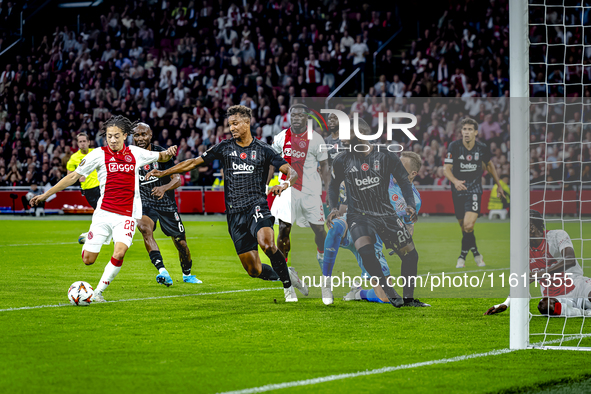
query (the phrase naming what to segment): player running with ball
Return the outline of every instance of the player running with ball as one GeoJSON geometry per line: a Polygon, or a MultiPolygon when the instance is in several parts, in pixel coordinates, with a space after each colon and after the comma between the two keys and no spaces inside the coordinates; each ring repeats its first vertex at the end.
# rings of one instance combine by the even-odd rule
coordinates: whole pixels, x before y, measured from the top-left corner
{"type": "Polygon", "coordinates": [[[31,207],[44,201],[52,195],[72,185],[82,177],[86,177],[96,169],[100,185],[101,193],[82,252],[83,262],[87,265],[94,264],[104,243],[109,243],[112,237],[115,244],[112,258],[107,265],[96,289],[93,301],[104,302],[103,292],[119,273],[126,253],[131,244],[136,228],[136,221],[142,218],[142,206],[140,197],[138,169],[155,161],[166,162],[176,155],[177,146],[173,146],[162,152],[153,152],[134,146],[124,146],[125,139],[134,132],[135,124],[122,116],[115,116],[105,122],[100,133],[106,138],[108,146],[93,150],[80,163],[75,171],[66,176],[44,194],[34,197],[31,201],[31,207]]]}
{"type": "Polygon", "coordinates": [[[485,267],[483,256],[478,252],[474,232],[474,225],[480,214],[482,192],[482,182],[483,166],[491,175],[498,186],[497,197],[506,199],[495,168],[491,160],[491,153],[487,145],[476,140],[478,133],[478,124],[474,119],[466,118],[461,121],[462,140],[453,141],[449,146],[447,155],[444,161],[444,174],[452,185],[452,196],[456,217],[462,230],[463,236],[461,246],[461,253],[457,261],[456,268],[464,268],[467,255],[471,250],[478,267],[485,267]]]}
{"type": "Polygon", "coordinates": [[[189,171],[202,164],[209,164],[217,159],[222,163],[224,170],[224,187],[228,229],[241,263],[250,276],[266,280],[275,280],[279,278],[283,284],[286,303],[298,301],[284,256],[275,244],[273,227],[275,220],[268,207],[265,191],[266,180],[271,165],[287,175],[287,182],[272,187],[270,192],[278,196],[297,181],[297,174],[286,161],[267,144],[253,138],[250,129],[251,109],[241,105],[234,105],[227,110],[228,121],[233,138],[225,140],[214,146],[198,158],[186,160],[167,170],[153,170],[145,176],[149,180],[151,176],[162,177],[189,171]],[[262,264],[258,252],[259,244],[273,265],[262,264]]]}

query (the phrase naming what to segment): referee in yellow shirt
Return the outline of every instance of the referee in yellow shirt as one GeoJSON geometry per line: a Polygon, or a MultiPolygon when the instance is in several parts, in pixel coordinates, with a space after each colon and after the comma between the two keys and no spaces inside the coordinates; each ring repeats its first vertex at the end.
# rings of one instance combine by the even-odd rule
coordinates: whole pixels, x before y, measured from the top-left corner
{"type": "MultiPolygon", "coordinates": [[[[80,180],[82,191],[82,195],[84,195],[86,199],[93,209],[96,209],[98,201],[101,195],[100,192],[99,183],[96,170],[87,177],[81,177],[80,180]]],[[[76,153],[73,154],[67,164],[67,173],[69,174],[77,168],[86,155],[92,151],[89,147],[89,141],[87,133],[82,132],[77,135],[77,141],[79,149],[76,153]]]]}

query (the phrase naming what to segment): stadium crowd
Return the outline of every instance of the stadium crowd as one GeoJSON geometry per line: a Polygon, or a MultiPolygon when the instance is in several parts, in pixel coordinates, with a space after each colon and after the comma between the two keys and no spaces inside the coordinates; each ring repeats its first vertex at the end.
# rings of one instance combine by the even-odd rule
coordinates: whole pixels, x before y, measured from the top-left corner
{"type": "MultiPolygon", "coordinates": [[[[65,175],[65,163],[78,148],[75,137],[80,131],[89,134],[92,147],[105,145],[98,132],[104,120],[119,113],[146,123],[154,130],[155,144],[179,146],[178,160],[194,157],[231,134],[223,113],[232,104],[242,104],[253,108],[252,134],[267,141],[289,124],[288,109],[294,97],[325,96],[358,67],[366,73],[367,92],[361,92],[359,79],[353,84],[358,92],[357,101],[346,111],[360,111],[376,121],[380,112],[403,110],[421,116],[414,133],[419,140],[408,147],[421,154],[425,162],[415,182],[422,185],[446,185],[442,164],[448,143],[460,137],[459,119],[468,115],[481,123],[480,138],[490,144],[499,175],[509,174],[508,107],[508,1],[468,2],[450,6],[436,22],[422,29],[420,37],[399,54],[390,48],[379,53],[373,76],[370,54],[399,28],[395,14],[352,2],[329,1],[313,5],[307,1],[245,2],[240,3],[148,0],[108,6],[105,12],[87,20],[79,35],[66,26],[60,26],[0,71],[0,186],[53,183],[65,175]]],[[[216,164],[183,177],[183,185],[211,186],[220,167],[216,164]]],[[[545,136],[560,141],[561,132],[545,136]]],[[[487,175],[482,182],[493,184],[487,175]]]]}

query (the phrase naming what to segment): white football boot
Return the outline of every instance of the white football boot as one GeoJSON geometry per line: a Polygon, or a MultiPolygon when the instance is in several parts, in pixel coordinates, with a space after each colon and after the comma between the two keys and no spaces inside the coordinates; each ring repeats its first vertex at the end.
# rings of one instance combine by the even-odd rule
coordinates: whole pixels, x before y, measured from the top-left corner
{"type": "Polygon", "coordinates": [[[295,290],[293,286],[288,287],[290,288],[284,288],[284,294],[286,303],[287,302],[297,302],[298,300],[295,290]]]}
{"type": "Polygon", "coordinates": [[[309,292],[308,286],[299,278],[297,271],[292,267],[288,267],[289,275],[293,286],[305,296],[308,296],[309,292]]]}
{"type": "Polygon", "coordinates": [[[474,256],[474,259],[478,267],[485,267],[486,265],[483,260],[483,256],[480,254],[476,256],[474,256]]]}
{"type": "Polygon", "coordinates": [[[325,305],[330,305],[334,303],[334,297],[332,291],[332,289],[331,276],[323,276],[322,279],[321,284],[322,300],[325,305]]]}
{"type": "Polygon", "coordinates": [[[456,269],[457,268],[465,268],[465,259],[461,257],[459,257],[457,261],[456,269]]]}

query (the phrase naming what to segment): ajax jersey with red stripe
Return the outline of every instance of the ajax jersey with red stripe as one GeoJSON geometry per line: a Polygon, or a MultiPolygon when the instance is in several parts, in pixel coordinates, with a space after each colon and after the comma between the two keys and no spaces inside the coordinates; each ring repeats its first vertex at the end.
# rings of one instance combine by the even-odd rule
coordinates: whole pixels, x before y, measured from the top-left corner
{"type": "MultiPolygon", "coordinates": [[[[318,163],[328,159],[328,153],[326,149],[321,149],[325,144],[323,137],[316,132],[313,132],[312,139],[308,139],[308,133],[306,132],[299,134],[293,133],[291,127],[279,133],[274,139],[272,146],[275,151],[280,154],[288,162],[298,175],[297,183],[292,186],[305,194],[314,195],[322,195],[322,184],[318,170],[318,163]]],[[[282,173],[281,180],[285,180],[286,176],[282,173]]]]}
{"type": "Polygon", "coordinates": [[[159,152],[148,151],[136,146],[125,146],[122,150],[114,152],[108,146],[92,150],[80,163],[76,172],[86,177],[96,169],[100,185],[101,197],[98,202],[97,208],[106,211],[137,219],[142,219],[142,208],[140,194],[138,170],[142,167],[158,160],[159,152]]]}

